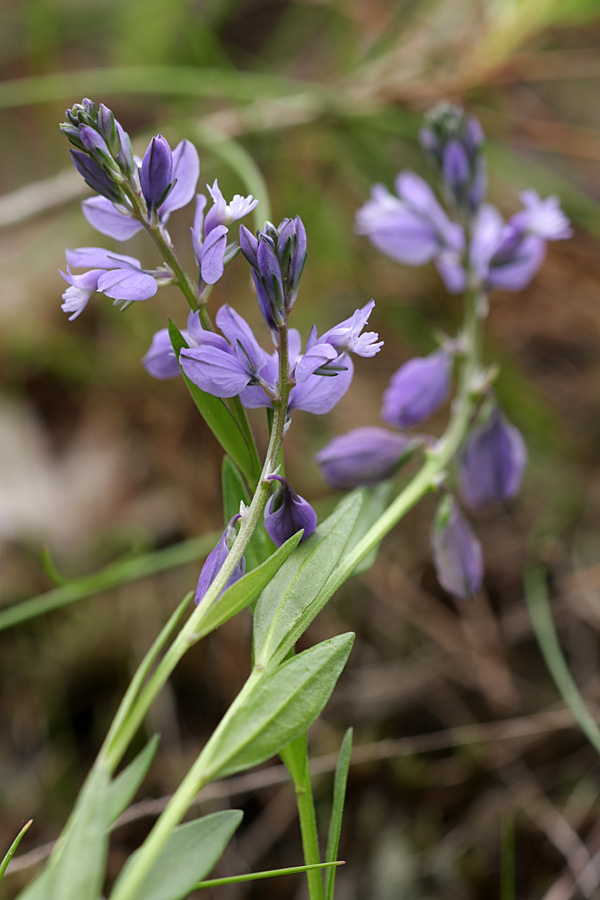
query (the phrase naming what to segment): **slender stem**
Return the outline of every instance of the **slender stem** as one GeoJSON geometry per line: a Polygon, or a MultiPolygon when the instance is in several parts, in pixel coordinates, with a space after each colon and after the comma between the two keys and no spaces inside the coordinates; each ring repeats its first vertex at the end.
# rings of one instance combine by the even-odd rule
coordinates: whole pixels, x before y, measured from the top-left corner
{"type": "Polygon", "coordinates": [[[451,418],[445,433],[430,452],[422,468],[400,493],[348,555],[344,557],[326,585],[328,597],[332,595],[351,575],[355,568],[425,494],[436,488],[449,463],[459,447],[469,427],[474,407],[475,399],[478,395],[477,378],[480,364],[479,349],[479,312],[483,298],[480,290],[474,289],[467,294],[466,303],[464,333],[465,349],[458,392],[453,407],[451,418]]]}
{"type": "Polygon", "coordinates": [[[279,453],[282,444],[290,389],[288,367],[288,335],[286,326],[282,326],[279,331],[280,382],[280,399],[275,404],[274,420],[269,443],[259,482],[250,505],[243,516],[237,536],[221,569],[205,595],[169,648],[119,730],[105,746],[99,755],[99,761],[109,765],[113,771],[119,763],[126,749],[152,703],[187,650],[199,639],[200,625],[224,588],[240,560],[259,522],[271,489],[271,484],[267,479],[277,468],[279,453]]]}

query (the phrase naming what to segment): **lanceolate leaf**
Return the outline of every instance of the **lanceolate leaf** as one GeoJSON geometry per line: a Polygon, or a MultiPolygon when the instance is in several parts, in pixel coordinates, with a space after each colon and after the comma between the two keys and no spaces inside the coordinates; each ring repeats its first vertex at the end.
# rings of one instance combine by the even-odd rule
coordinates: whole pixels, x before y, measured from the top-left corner
{"type": "MultiPolygon", "coordinates": [[[[217,862],[234,832],[242,820],[243,814],[240,810],[228,810],[200,818],[177,827],[147,877],[138,895],[145,900],[182,900],[192,891],[198,882],[205,878],[217,862]]],[[[115,885],[116,887],[139,851],[135,852],[128,861],[115,885]]]]}
{"type": "Polygon", "coordinates": [[[157,749],[159,740],[158,735],[154,735],[148,742],[144,748],[135,758],[114,780],[108,787],[106,802],[106,817],[107,825],[112,825],[129,804],[148,771],[157,749]]]}
{"type": "MultiPolygon", "coordinates": [[[[346,732],[341,746],[335,773],[332,809],[329,830],[326,858],[326,862],[334,862],[337,858],[342,823],[342,819],[352,744],[352,731],[350,727],[346,732]]],[[[326,871],[325,890],[325,900],[333,900],[336,869],[331,868],[326,871]]]]}
{"type": "MultiPolygon", "coordinates": [[[[191,382],[182,371],[182,376],[195,403],[206,422],[225,451],[235,462],[249,483],[253,484],[259,476],[260,469],[255,448],[250,446],[248,437],[242,430],[231,411],[222,399],[203,391],[191,382]]],[[[177,356],[182,348],[187,348],[187,344],[174,322],[169,320],[169,333],[174,350],[177,356]]]]}
{"type": "Polygon", "coordinates": [[[348,633],[325,641],[291,659],[271,672],[261,672],[255,669],[248,682],[211,738],[204,751],[205,771],[210,778],[223,777],[259,764],[272,756],[309,728],[324,707],[347,660],[355,635],[348,633]]]}
{"type": "Polygon", "coordinates": [[[198,633],[199,637],[203,637],[228,620],[254,601],[260,593],[290,556],[300,541],[301,532],[290,538],[280,547],[263,563],[230,587],[216,603],[202,623],[198,633]]]}
{"type": "Polygon", "coordinates": [[[74,811],[45,869],[19,896],[19,900],[98,900],[105,874],[105,864],[108,845],[108,832],[106,814],[106,800],[110,777],[108,767],[95,767],[91,772],[80,794],[74,811]]]}
{"type": "Polygon", "coordinates": [[[354,528],[363,500],[361,493],[353,493],[343,500],[332,514],[298,549],[267,586],[258,600],[255,611],[254,652],[257,663],[265,667],[284,658],[291,646],[286,639],[291,629],[301,621],[306,610],[322,589],[330,575],[336,568],[354,528]],[[287,649],[282,650],[285,641],[287,649]]]}
{"type": "MultiPolygon", "coordinates": [[[[388,481],[374,487],[360,489],[363,496],[363,504],[361,508],[361,513],[357,520],[356,525],[346,547],[347,553],[360,541],[382,514],[387,505],[391,489],[392,482],[388,481]]],[[[356,567],[353,572],[353,576],[368,571],[374,563],[379,549],[378,544],[371,551],[356,567]]]]}

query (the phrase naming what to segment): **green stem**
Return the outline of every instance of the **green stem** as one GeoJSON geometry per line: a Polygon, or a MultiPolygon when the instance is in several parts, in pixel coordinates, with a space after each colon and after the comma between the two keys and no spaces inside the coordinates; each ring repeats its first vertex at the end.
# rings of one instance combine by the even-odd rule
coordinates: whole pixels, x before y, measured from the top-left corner
{"type": "Polygon", "coordinates": [[[424,464],[418,473],[400,493],[348,555],[344,557],[326,586],[328,596],[332,595],[351,575],[356,567],[424,495],[437,487],[452,458],[460,446],[469,427],[479,389],[476,383],[480,365],[479,332],[479,313],[483,300],[481,292],[475,289],[467,294],[463,337],[465,346],[459,386],[450,421],[444,434],[430,452],[424,464]]]}
{"type": "Polygon", "coordinates": [[[288,340],[287,329],[284,325],[280,330],[280,399],[274,403],[275,411],[272,431],[260,479],[252,500],[241,521],[239,532],[221,569],[202,600],[183,627],[169,648],[118,731],[106,741],[99,756],[99,762],[104,762],[114,771],[152,703],[185,653],[198,639],[201,624],[237,566],[259,522],[272,486],[267,479],[277,469],[279,453],[283,440],[290,386],[288,371],[288,340]]]}

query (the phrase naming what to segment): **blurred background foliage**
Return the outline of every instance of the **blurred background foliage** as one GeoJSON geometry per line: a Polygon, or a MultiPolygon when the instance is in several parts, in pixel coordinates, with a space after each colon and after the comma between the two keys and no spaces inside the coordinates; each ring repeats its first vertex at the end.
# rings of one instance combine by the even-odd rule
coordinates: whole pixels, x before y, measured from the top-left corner
{"type": "MultiPolygon", "coordinates": [[[[53,587],[40,561],[40,546],[48,545],[59,568],[76,578],[126,554],[161,548],[221,528],[218,451],[179,382],[154,383],[139,364],[154,331],[171,315],[184,327],[185,303],[170,289],[121,315],[101,296],[72,324],[59,310],[65,247],[109,243],[90,230],[78,207],[87,190],[69,167],[66,142],[57,129],[66,108],[86,95],[109,105],[132,135],[138,153],[159,129],[173,145],[185,135],[200,146],[203,184],[218,177],[225,194],[251,192],[271,199],[273,220],[300,213],[309,234],[309,259],[294,319],[305,334],[314,321],[321,330],[375,297],[374,326],[387,341],[382,354],[359,364],[352,390],[326,418],[297,414],[287,444],[288,468],[297,490],[327,509],[333,501],[311,457],[332,436],[358,424],[377,424],[381,392],[401,361],[433,347],[432,327],[452,331],[461,318],[457,300],[446,297],[434,271],[403,268],[381,257],[353,233],[353,216],[375,180],[389,184],[401,168],[425,171],[417,143],[420,115],[440,98],[464,104],[481,119],[488,138],[491,199],[510,215],[524,187],[557,193],[575,224],[575,239],[551,247],[545,266],[526,293],[493,296],[485,353],[503,367],[497,389],[508,416],[524,431],[532,455],[524,492],[510,508],[476,516],[488,563],[485,590],[476,602],[455,607],[435,583],[427,540],[434,501],[426,500],[388,540],[374,569],[349,585],[313,625],[310,641],[350,628],[359,636],[347,672],[310,741],[325,774],[347,724],[355,724],[357,751],[340,853],[349,863],[338,876],[340,900],[430,900],[598,897],[600,832],[597,758],[566,712],[540,658],[523,603],[523,570],[533,560],[550,569],[554,613],[573,673],[593,711],[598,701],[600,474],[600,4],[594,0],[148,0],[4,0],[0,10],[0,603],[13,603],[53,587]]],[[[24,852],[55,838],[134,667],[176,601],[195,584],[199,561],[112,590],[0,633],[0,846],[7,846],[26,818],[36,819],[21,848],[24,852]]],[[[187,656],[152,715],[147,729],[162,732],[161,749],[144,796],[159,799],[172,790],[247,674],[248,622],[241,616],[187,656]]],[[[241,804],[246,820],[219,867],[220,874],[297,864],[301,856],[292,793],[272,769],[207,795],[202,809],[241,804]]],[[[231,302],[254,323],[260,323],[242,261],[229,268],[210,302],[231,302]]],[[[221,890],[223,899],[305,897],[301,879],[291,878],[221,890]]],[[[140,811],[116,832],[110,864],[114,874],[152,821],[140,811]]],[[[11,898],[32,870],[28,857],[0,895],[11,898]]],[[[175,240],[188,248],[189,211],[172,219],[175,240]]],[[[332,778],[323,773],[316,783],[325,823],[332,778]]],[[[126,250],[153,265],[153,250],[139,237],[126,250]]],[[[264,443],[264,421],[258,413],[252,420],[264,443]]]]}

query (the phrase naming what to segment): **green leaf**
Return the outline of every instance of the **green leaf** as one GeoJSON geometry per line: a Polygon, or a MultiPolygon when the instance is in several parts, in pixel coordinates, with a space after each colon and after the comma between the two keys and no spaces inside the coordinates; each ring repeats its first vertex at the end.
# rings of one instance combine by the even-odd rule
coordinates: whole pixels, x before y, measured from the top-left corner
{"type": "Polygon", "coordinates": [[[542,567],[532,567],[525,572],[525,597],[533,629],[543,656],[557,688],[566,704],[569,708],[583,733],[600,754],[600,730],[592,714],[586,705],[569,669],[561,648],[554,624],[548,596],[546,575],[542,567]]]}
{"type": "MultiPolygon", "coordinates": [[[[189,380],[182,370],[182,376],[197,407],[207,424],[223,448],[232,458],[249,483],[254,483],[259,476],[257,469],[258,458],[254,449],[249,446],[247,438],[224,400],[203,391],[189,380]]],[[[174,350],[178,358],[181,349],[189,347],[174,322],[170,318],[169,323],[169,333],[174,350]]]]}
{"type": "Polygon", "coordinates": [[[45,869],[19,896],[19,900],[99,900],[105,875],[105,865],[109,835],[107,827],[107,802],[110,773],[108,768],[96,766],[91,771],[83,787],[74,810],[45,869]]]}
{"type": "MultiPolygon", "coordinates": [[[[332,862],[336,860],[338,851],[346,789],[352,744],[353,729],[349,728],[346,732],[341,746],[335,773],[332,809],[328,837],[326,856],[326,862],[332,862]]],[[[336,869],[331,868],[326,871],[325,890],[325,900],[333,900],[336,869]]]]}
{"type": "MultiPolygon", "coordinates": [[[[243,814],[240,810],[228,810],[200,818],[179,826],[174,831],[164,849],[159,856],[139,891],[139,896],[147,900],[181,900],[189,895],[196,885],[200,881],[210,872],[222,854],[233,833],[242,820],[243,814]]],[[[140,851],[139,849],[128,860],[114,886],[113,893],[127,870],[140,851]]]]}
{"type": "Polygon", "coordinates": [[[327,640],[289,660],[273,671],[267,672],[255,669],[245,687],[232,705],[203,752],[207,777],[223,777],[259,764],[274,755],[308,729],[324,707],[346,662],[355,636],[350,633],[327,640]]]}
{"type": "MultiPolygon", "coordinates": [[[[349,540],[345,552],[350,552],[368,532],[371,527],[380,517],[387,505],[391,490],[392,482],[388,481],[371,488],[363,488],[360,492],[363,496],[363,503],[360,516],[357,520],[356,525],[349,540]]],[[[374,565],[380,545],[376,545],[366,557],[357,565],[352,574],[354,576],[368,571],[374,565]]]]}
{"type": "Polygon", "coordinates": [[[108,788],[106,820],[108,826],[112,825],[127,807],[143,780],[155,755],[159,740],[158,735],[154,735],[148,742],[144,748],[134,759],[112,782],[108,788]]]}
{"type": "Polygon", "coordinates": [[[98,900],[105,875],[105,865],[108,846],[107,811],[108,790],[110,778],[109,770],[103,766],[92,770],[80,795],[72,828],[68,832],[67,839],[56,870],[53,900],[98,900]]]}
{"type": "Polygon", "coordinates": [[[254,625],[254,652],[257,663],[265,667],[283,659],[297,638],[290,642],[288,638],[292,630],[301,634],[312,619],[306,617],[306,610],[321,591],[343,554],[355,525],[363,500],[361,492],[355,492],[344,499],[324,523],[305,541],[266,587],[256,605],[254,625]]]}
{"type": "Polygon", "coordinates": [[[7,867],[18,847],[23,837],[30,827],[33,821],[31,818],[23,827],[12,843],[0,864],[0,881],[1,881],[5,873],[7,867]]]}
{"type": "Polygon", "coordinates": [[[270,556],[267,560],[231,586],[215,604],[202,623],[197,634],[199,638],[203,637],[231,618],[255,600],[264,588],[290,556],[299,543],[301,536],[300,532],[290,538],[270,556]]]}
{"type": "Polygon", "coordinates": [[[222,466],[222,485],[224,520],[227,522],[240,511],[240,503],[242,502],[246,505],[250,504],[250,496],[243,478],[238,468],[229,456],[224,456],[222,466]]]}

